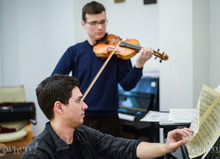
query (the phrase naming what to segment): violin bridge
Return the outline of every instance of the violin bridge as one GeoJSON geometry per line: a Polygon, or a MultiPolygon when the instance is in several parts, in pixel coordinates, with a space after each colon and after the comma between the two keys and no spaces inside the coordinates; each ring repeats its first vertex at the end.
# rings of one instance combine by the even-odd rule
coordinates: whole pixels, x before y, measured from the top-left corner
{"type": "Polygon", "coordinates": [[[116,41],[116,39],[114,37],[111,42],[112,45],[114,45],[116,41]]]}

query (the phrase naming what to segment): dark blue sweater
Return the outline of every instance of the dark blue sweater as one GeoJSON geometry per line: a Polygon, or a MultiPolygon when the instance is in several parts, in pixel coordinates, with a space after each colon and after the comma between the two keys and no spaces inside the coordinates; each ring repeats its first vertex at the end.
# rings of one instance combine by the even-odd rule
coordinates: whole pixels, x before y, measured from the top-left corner
{"type": "MultiPolygon", "coordinates": [[[[130,60],[125,60],[118,58],[114,54],[87,95],[84,100],[88,107],[85,115],[91,117],[101,117],[116,114],[119,107],[118,86],[118,81],[124,90],[130,90],[136,86],[142,75],[142,68],[138,68],[132,67],[130,60]]],[[[57,65],[52,74],[69,74],[72,70],[72,75],[80,81],[80,89],[83,94],[86,90],[105,61],[95,55],[93,51],[93,46],[90,45],[87,40],[77,44],[68,48],[61,58],[57,65]]]]}

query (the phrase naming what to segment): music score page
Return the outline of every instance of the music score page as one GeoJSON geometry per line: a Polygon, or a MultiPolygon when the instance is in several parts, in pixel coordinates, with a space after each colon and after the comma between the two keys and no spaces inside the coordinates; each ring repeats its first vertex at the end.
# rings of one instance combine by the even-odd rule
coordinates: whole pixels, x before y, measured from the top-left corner
{"type": "Polygon", "coordinates": [[[218,135],[220,131],[220,93],[217,91],[212,89],[205,85],[203,85],[197,105],[190,127],[190,129],[194,130],[194,132],[193,137],[189,138],[184,138],[188,141],[186,145],[189,155],[190,158],[194,158],[202,155],[207,151],[208,151],[218,135]]]}

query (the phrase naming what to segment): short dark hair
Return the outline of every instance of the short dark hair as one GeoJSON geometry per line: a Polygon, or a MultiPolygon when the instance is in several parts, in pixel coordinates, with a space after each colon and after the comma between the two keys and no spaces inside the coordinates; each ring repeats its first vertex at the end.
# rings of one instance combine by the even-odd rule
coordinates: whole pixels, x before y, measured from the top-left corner
{"type": "Polygon", "coordinates": [[[54,104],[56,101],[60,101],[62,103],[66,105],[72,95],[72,89],[76,87],[79,87],[80,83],[75,77],[66,75],[65,75],[56,74],[49,77],[48,77],[40,83],[36,89],[36,94],[38,103],[41,109],[45,115],[49,120],[52,120],[54,118],[54,114],[53,110],[54,104]]]}
{"type": "Polygon", "coordinates": [[[102,4],[95,1],[91,1],[93,2],[88,3],[83,7],[82,12],[82,20],[86,21],[84,20],[86,20],[86,16],[84,15],[89,14],[99,14],[103,11],[105,11],[105,8],[102,4]]]}

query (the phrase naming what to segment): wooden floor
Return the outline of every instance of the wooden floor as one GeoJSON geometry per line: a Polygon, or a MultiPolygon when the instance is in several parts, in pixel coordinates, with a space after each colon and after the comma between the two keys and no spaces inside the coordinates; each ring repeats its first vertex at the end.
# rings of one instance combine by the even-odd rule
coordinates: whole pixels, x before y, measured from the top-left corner
{"type": "Polygon", "coordinates": [[[0,159],[22,159],[23,155],[24,152],[17,153],[15,152],[16,153],[12,152],[14,153],[10,152],[9,153],[3,154],[1,152],[0,157],[0,159]]]}
{"type": "Polygon", "coordinates": [[[0,144],[0,159],[22,159],[23,157],[23,156],[26,146],[5,146],[5,145],[2,147],[3,144],[0,144]]]}

